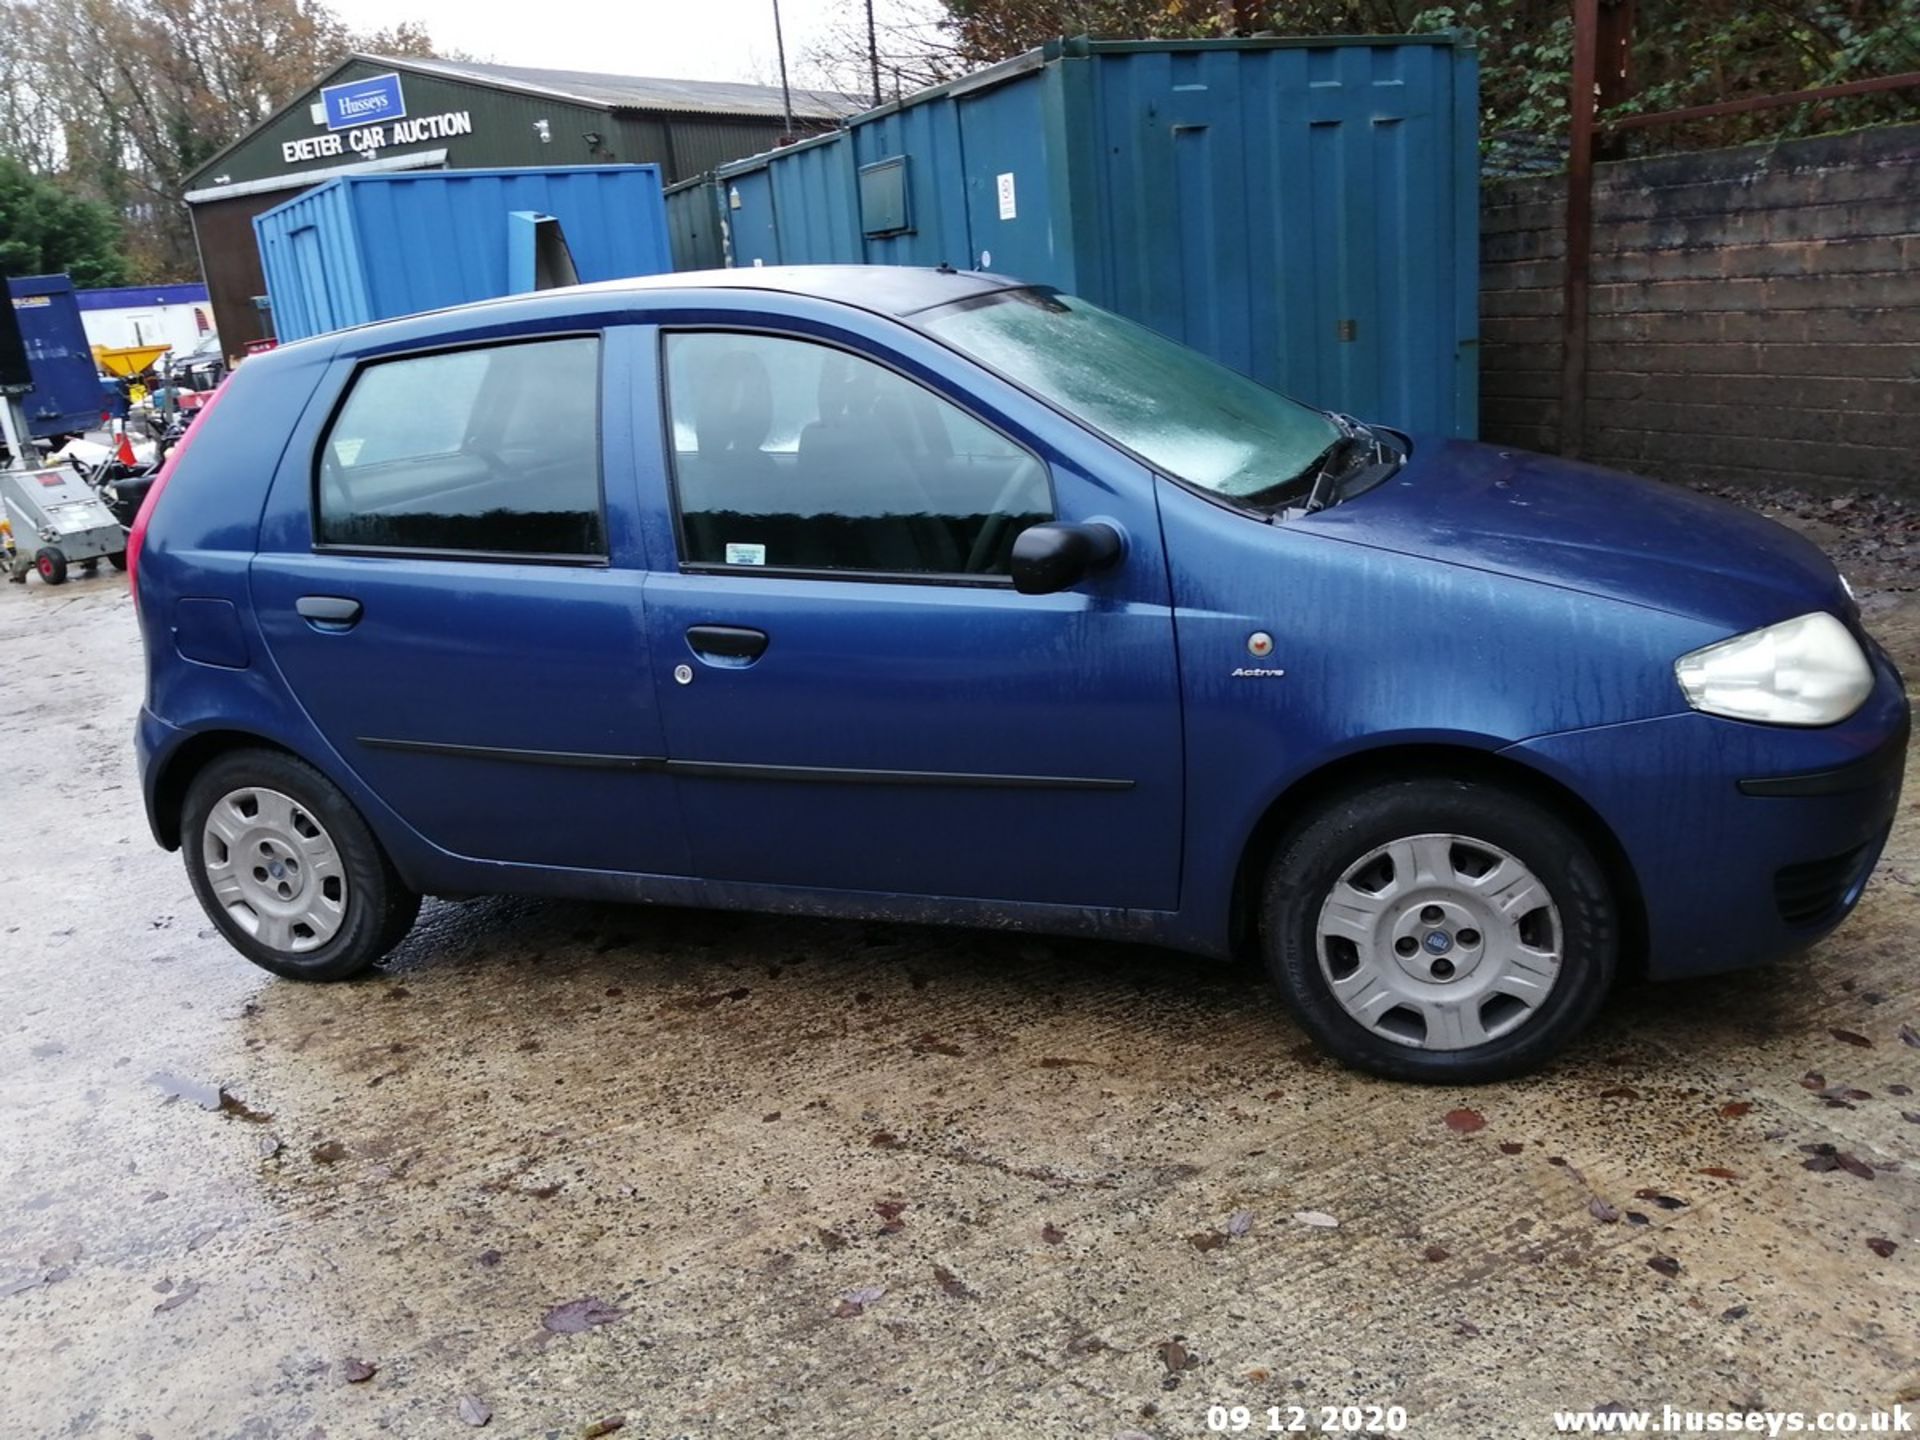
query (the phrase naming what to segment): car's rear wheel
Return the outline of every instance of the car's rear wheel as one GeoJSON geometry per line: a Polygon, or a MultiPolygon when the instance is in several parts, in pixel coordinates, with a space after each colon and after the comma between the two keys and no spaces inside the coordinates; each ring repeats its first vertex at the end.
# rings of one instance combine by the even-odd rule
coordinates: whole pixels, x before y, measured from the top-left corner
{"type": "Polygon", "coordinates": [[[69,574],[69,562],[64,552],[56,546],[48,546],[39,550],[35,557],[35,566],[43,581],[49,585],[60,585],[65,583],[69,574]]]}
{"type": "Polygon", "coordinates": [[[1494,785],[1436,779],[1409,779],[1345,794],[1316,811],[1282,839],[1268,872],[1263,905],[1263,941],[1270,969],[1295,1015],[1318,1042],[1344,1062],[1389,1078],[1438,1083],[1473,1083],[1509,1077],[1543,1065],[1589,1023],[1611,985],[1616,966],[1619,928],[1614,901],[1599,863],[1576,831],[1546,806],[1494,785]]]}
{"type": "Polygon", "coordinates": [[[249,750],[231,752],[212,761],[189,785],[182,814],[182,848],[191,883],[205,911],[233,946],[261,967],[288,978],[324,980],[346,978],[369,967],[403,938],[419,908],[419,897],[407,889],[362,818],[341,791],[311,766],[279,751],[249,750]]]}

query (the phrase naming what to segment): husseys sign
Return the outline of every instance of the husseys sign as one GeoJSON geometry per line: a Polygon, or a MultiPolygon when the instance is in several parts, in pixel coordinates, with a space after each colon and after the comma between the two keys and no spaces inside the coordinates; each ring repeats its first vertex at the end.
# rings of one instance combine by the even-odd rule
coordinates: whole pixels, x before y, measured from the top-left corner
{"type": "Polygon", "coordinates": [[[452,112],[409,118],[400,76],[393,73],[322,87],[320,101],[312,107],[312,120],[326,127],[327,133],[281,143],[283,163],[291,164],[348,154],[369,158],[388,146],[473,134],[472,120],[469,111],[452,112]]]}

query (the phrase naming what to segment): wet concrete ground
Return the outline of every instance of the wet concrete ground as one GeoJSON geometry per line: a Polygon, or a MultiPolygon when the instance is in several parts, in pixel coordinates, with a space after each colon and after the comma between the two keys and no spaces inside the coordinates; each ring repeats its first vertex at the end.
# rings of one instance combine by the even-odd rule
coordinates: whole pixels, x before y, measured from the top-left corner
{"type": "MultiPolygon", "coordinates": [[[[1920,1025],[1920,784],[1911,773],[1902,821],[1857,917],[1804,959],[1768,971],[1619,995],[1578,1051],[1545,1077],[1476,1091],[1393,1087],[1317,1061],[1258,975],[1152,950],[996,935],[523,901],[434,904],[386,970],[358,984],[302,986],[256,972],[216,938],[141,820],[127,732],[143,681],[122,579],[0,590],[0,1436],[453,1436],[490,1414],[490,1434],[575,1437],[605,1418],[640,1436],[1201,1436],[1207,1405],[1403,1405],[1416,1437],[1542,1436],[1556,1407],[1866,1409],[1920,1397],[1920,1051],[1901,1037],[1920,1025]]],[[[1920,601],[1903,561],[1858,573],[1874,627],[1920,675],[1920,601]]]]}

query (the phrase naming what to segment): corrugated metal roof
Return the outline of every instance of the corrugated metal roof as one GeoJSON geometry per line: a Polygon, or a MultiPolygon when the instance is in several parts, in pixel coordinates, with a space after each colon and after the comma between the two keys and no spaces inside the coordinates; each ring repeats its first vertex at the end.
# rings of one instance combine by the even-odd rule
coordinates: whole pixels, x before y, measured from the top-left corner
{"type": "MultiPolygon", "coordinates": [[[[519,89],[593,105],[670,112],[781,116],[784,110],[780,88],[755,84],[628,76],[437,59],[393,59],[370,55],[365,57],[400,68],[478,83],[519,89]]],[[[836,119],[863,109],[860,99],[835,93],[795,89],[791,92],[794,116],[811,120],[836,119]]]]}

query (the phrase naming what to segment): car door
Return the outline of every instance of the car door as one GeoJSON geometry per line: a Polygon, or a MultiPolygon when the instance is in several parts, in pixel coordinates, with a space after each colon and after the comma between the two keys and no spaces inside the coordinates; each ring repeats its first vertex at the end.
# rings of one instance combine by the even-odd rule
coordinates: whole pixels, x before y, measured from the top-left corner
{"type": "Polygon", "coordinates": [[[684,875],[687,857],[667,775],[642,604],[644,561],[634,511],[627,426],[612,427],[603,496],[600,411],[604,341],[598,334],[561,334],[336,363],[287,450],[271,491],[251,580],[256,611],[274,660],[333,749],[384,801],[432,843],[458,855],[523,864],[684,875]]]}
{"type": "Polygon", "coordinates": [[[647,583],[647,613],[667,745],[697,874],[721,880],[902,895],[1150,910],[1176,907],[1182,819],[1180,715],[1168,585],[1148,475],[986,373],[965,366],[972,390],[941,377],[965,363],[899,327],[884,325],[891,344],[849,333],[664,327],[656,355],[664,384],[638,389],[640,411],[663,395],[665,451],[657,478],[671,509],[675,563],[659,564],[647,583]],[[1119,567],[1065,594],[1019,595],[1006,574],[1013,536],[1033,521],[1102,516],[1130,537],[1119,567]]]}

